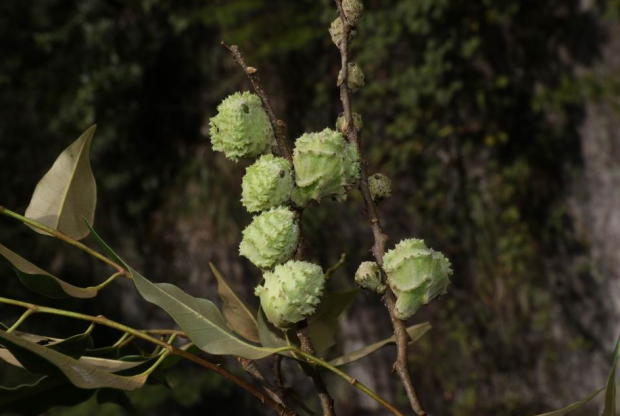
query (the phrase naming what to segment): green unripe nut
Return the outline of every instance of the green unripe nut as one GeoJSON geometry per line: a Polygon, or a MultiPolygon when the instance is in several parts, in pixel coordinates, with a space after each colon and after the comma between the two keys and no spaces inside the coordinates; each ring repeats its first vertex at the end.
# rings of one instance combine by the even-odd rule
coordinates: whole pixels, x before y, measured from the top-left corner
{"type": "Polygon", "coordinates": [[[391,180],[385,175],[377,173],[368,178],[369,187],[372,198],[375,202],[377,202],[390,197],[392,194],[391,184],[391,180]]]}
{"type": "Polygon", "coordinates": [[[313,314],[324,290],[325,277],[321,268],[317,265],[301,261],[290,261],[284,264],[276,266],[273,271],[264,273],[264,284],[256,287],[255,294],[260,297],[261,306],[268,320],[279,328],[285,329],[313,314]]]}
{"type": "Polygon", "coordinates": [[[243,232],[243,237],[239,251],[241,255],[249,259],[252,263],[261,268],[270,268],[276,264],[284,262],[290,259],[296,250],[299,238],[299,228],[294,213],[289,209],[285,207],[278,207],[264,212],[255,218],[252,222],[243,232]]]}
{"type": "Polygon", "coordinates": [[[347,19],[352,26],[356,26],[363,13],[363,4],[358,0],[342,0],[342,9],[347,19]]]}
{"type": "MultiPolygon", "coordinates": [[[[336,130],[341,133],[346,134],[345,129],[346,126],[348,131],[348,125],[347,125],[344,113],[341,113],[338,117],[336,123],[336,130]]],[[[361,116],[357,113],[352,113],[353,123],[356,129],[359,131],[363,128],[363,121],[361,116]]]]}
{"type": "Polygon", "coordinates": [[[448,277],[452,272],[448,259],[441,253],[426,247],[423,240],[417,239],[407,239],[402,241],[393,249],[387,252],[384,257],[384,268],[388,277],[388,283],[398,298],[396,304],[395,313],[398,318],[404,320],[410,318],[418,310],[421,305],[426,305],[431,300],[447,292],[449,281],[448,277]]]}
{"type": "MultiPolygon", "coordinates": [[[[365,85],[365,77],[363,72],[360,67],[353,62],[348,62],[347,81],[348,89],[353,93],[357,92],[359,89],[365,85]]],[[[337,85],[339,86],[343,83],[342,74],[342,69],[338,76],[338,81],[337,85]]]]}
{"type": "Polygon", "coordinates": [[[262,155],[255,163],[248,167],[242,181],[242,204],[251,212],[263,211],[288,202],[294,185],[290,164],[286,159],[269,155],[262,155]]]}
{"type": "MultiPolygon", "coordinates": [[[[333,42],[339,48],[344,38],[344,26],[342,21],[340,17],[337,17],[331,24],[329,30],[330,35],[333,42]]],[[[354,38],[357,34],[355,30],[350,30],[348,39],[349,41],[354,38]]]]}
{"type": "Polygon", "coordinates": [[[326,128],[323,132],[305,134],[296,140],[293,161],[295,172],[295,179],[297,187],[292,194],[292,198],[295,203],[302,206],[311,200],[319,201],[323,198],[332,197],[340,202],[346,200],[346,192],[360,177],[360,157],[354,145],[347,142],[342,134],[326,128]]]}
{"type": "Polygon", "coordinates": [[[368,261],[361,263],[355,275],[355,280],[358,285],[367,290],[380,294],[386,293],[386,285],[382,281],[381,271],[377,263],[368,261]]]}
{"type": "Polygon", "coordinates": [[[218,114],[210,120],[210,133],[213,149],[224,153],[229,159],[236,160],[246,157],[254,157],[269,151],[275,140],[273,129],[259,97],[248,92],[241,93],[237,92],[223,100],[218,107],[218,114]]]}

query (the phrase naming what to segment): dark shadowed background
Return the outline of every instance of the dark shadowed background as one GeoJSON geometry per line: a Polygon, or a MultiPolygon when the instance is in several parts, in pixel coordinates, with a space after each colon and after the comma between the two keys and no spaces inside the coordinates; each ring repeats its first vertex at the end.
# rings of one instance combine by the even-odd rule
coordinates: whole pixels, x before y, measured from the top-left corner
{"type": "MultiPolygon", "coordinates": [[[[394,196],[380,206],[391,247],[402,238],[416,237],[449,256],[455,271],[449,294],[417,313],[410,323],[430,321],[434,328],[410,350],[411,370],[422,401],[432,415],[531,415],[568,404],[604,386],[620,324],[620,7],[618,0],[485,0],[466,2],[455,0],[364,0],[365,10],[351,54],[366,74],[367,86],[354,96],[354,110],[364,115],[363,141],[371,172],[384,172],[394,180],[394,196]]],[[[48,170],[57,155],[93,123],[99,124],[90,154],[99,190],[95,228],[132,266],[154,281],[172,282],[194,295],[219,301],[208,262],[213,262],[254,305],[253,289],[260,278],[259,271],[237,253],[242,231],[252,218],[240,204],[240,182],[248,162],[233,163],[211,150],[207,122],[224,96],[251,86],[220,42],[240,45],[249,64],[258,68],[278,115],[287,122],[289,139],[333,125],[341,108],[335,83],[341,61],[326,29],[337,14],[332,0],[187,0],[24,0],[0,2],[0,204],[23,214],[38,179],[48,170]]],[[[222,379],[191,366],[179,366],[171,376],[172,391],[154,385],[131,395],[140,415],[247,415],[267,413],[259,402],[222,379]]],[[[329,283],[332,289],[354,288],[353,275],[360,261],[370,259],[371,236],[359,196],[355,192],[345,204],[325,203],[308,210],[304,220],[311,258],[327,269],[345,252],[349,259],[329,283]]],[[[1,295],[105,316],[140,327],[171,326],[164,314],[139,298],[131,282],[118,282],[93,301],[50,301],[22,288],[8,266],[0,262],[1,295]]],[[[105,280],[109,270],[71,248],[0,218],[0,242],[65,280],[84,286],[105,280]]],[[[339,346],[327,354],[332,356],[390,336],[390,320],[378,297],[363,293],[339,324],[339,346]]],[[[390,370],[395,351],[392,346],[345,369],[394,402],[405,403],[404,391],[390,370]]],[[[381,415],[383,410],[338,379],[327,378],[340,415],[381,415]]],[[[50,335],[68,335],[84,325],[37,315],[23,326],[50,335]]],[[[50,415],[124,415],[119,407],[89,403],[77,409],[56,409],[50,415]]],[[[287,379],[315,409],[317,404],[309,381],[291,363],[287,379]]],[[[0,377],[6,385],[16,385],[27,377],[0,363],[0,377]]],[[[0,318],[11,323],[20,311],[0,305],[0,318]]],[[[108,339],[113,332],[98,328],[96,338],[108,339]]],[[[597,404],[582,414],[594,414],[597,404]]]]}

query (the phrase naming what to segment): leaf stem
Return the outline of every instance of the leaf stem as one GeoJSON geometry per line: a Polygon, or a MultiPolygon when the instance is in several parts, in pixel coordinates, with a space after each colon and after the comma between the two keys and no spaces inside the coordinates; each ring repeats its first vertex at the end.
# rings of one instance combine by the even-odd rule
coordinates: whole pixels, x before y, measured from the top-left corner
{"type": "Polygon", "coordinates": [[[16,322],[5,332],[10,333],[11,333],[17,329],[27,318],[35,312],[33,309],[29,309],[24,312],[16,322]]]}
{"type": "Polygon", "coordinates": [[[118,272],[114,274],[109,278],[107,280],[96,286],[95,286],[91,288],[97,291],[98,291],[102,289],[114,281],[115,279],[125,275],[121,272],[118,272]]]}
{"type": "Polygon", "coordinates": [[[2,206],[0,206],[0,214],[2,214],[22,222],[25,224],[38,229],[47,233],[51,236],[67,243],[75,247],[108,264],[113,267],[122,275],[131,278],[131,273],[113,261],[80,242],[61,232],[53,229],[36,221],[25,217],[2,206]]]}

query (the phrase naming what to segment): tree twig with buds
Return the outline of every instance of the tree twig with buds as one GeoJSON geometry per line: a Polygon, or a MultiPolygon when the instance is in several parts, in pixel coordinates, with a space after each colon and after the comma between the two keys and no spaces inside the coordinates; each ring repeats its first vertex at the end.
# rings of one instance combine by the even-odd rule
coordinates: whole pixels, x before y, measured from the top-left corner
{"type": "MultiPolygon", "coordinates": [[[[355,125],[351,108],[351,99],[348,84],[349,55],[348,54],[350,33],[353,28],[345,15],[342,4],[342,0],[335,0],[339,15],[343,23],[343,35],[339,47],[341,58],[340,96],[342,101],[345,120],[345,127],[344,131],[349,141],[355,145],[362,159],[361,168],[361,178],[359,184],[359,189],[362,194],[375,241],[371,251],[382,270],[382,275],[386,281],[385,273],[383,269],[383,257],[385,253],[385,247],[388,237],[383,232],[376,208],[371,195],[368,182],[368,163],[362,158],[361,139],[360,133],[355,125]]],[[[406,331],[404,322],[397,318],[395,314],[395,308],[396,298],[392,290],[388,287],[383,299],[390,316],[397,343],[397,358],[392,369],[398,374],[405,389],[412,408],[420,416],[426,415],[415,390],[409,371],[407,354],[409,337],[406,331]]]]}

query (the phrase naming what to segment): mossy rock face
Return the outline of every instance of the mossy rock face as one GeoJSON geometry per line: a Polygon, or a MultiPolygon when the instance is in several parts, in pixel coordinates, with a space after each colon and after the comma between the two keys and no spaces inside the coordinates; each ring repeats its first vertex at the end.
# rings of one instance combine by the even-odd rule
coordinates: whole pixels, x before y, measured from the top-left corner
{"type": "Polygon", "coordinates": [[[450,282],[448,278],[452,273],[450,262],[443,254],[426,247],[423,240],[417,239],[407,239],[402,241],[393,249],[387,252],[384,257],[384,268],[388,277],[388,284],[398,298],[396,305],[396,314],[399,319],[408,319],[418,310],[420,306],[428,304],[431,300],[447,292],[447,287],[450,282]]]}
{"type": "Polygon", "coordinates": [[[256,287],[255,294],[260,297],[261,305],[267,319],[277,327],[285,329],[313,314],[323,293],[325,278],[324,274],[320,266],[302,261],[290,261],[284,264],[276,266],[273,271],[264,273],[264,284],[256,287]]]}
{"type": "Polygon", "coordinates": [[[252,165],[248,167],[242,182],[242,197],[241,202],[246,207],[249,212],[254,212],[267,210],[274,207],[288,203],[294,185],[291,166],[286,159],[269,155],[263,155],[252,165]]]}
{"type": "Polygon", "coordinates": [[[292,197],[295,203],[302,206],[311,200],[319,201],[324,198],[331,197],[338,201],[346,200],[347,190],[360,179],[360,158],[356,148],[345,140],[342,134],[326,128],[322,132],[305,134],[296,140],[293,161],[295,172],[295,181],[297,186],[292,197]]]}
{"type": "Polygon", "coordinates": [[[236,161],[240,158],[255,157],[261,154],[269,152],[271,147],[275,142],[274,133],[268,117],[264,110],[259,97],[248,92],[236,93],[224,99],[218,107],[218,114],[210,120],[210,135],[214,151],[222,152],[230,159],[236,161]]]}
{"type": "Polygon", "coordinates": [[[299,228],[294,213],[289,209],[285,207],[278,207],[264,212],[260,215],[254,218],[252,222],[243,232],[243,239],[240,245],[239,251],[241,255],[247,258],[258,267],[266,269],[274,266],[275,264],[282,263],[290,259],[295,252],[299,239],[299,228]]]}

